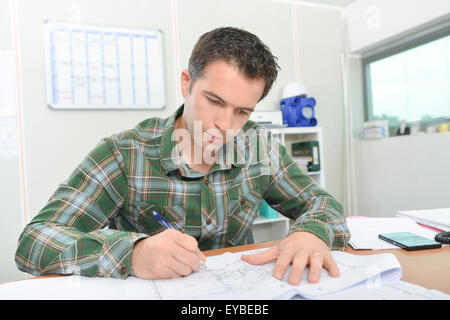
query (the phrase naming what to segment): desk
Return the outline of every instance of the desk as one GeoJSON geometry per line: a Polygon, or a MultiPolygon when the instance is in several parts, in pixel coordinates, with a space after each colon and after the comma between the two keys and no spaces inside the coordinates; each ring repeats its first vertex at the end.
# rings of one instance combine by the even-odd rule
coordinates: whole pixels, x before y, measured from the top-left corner
{"type": "MultiPolygon", "coordinates": [[[[401,280],[422,286],[428,289],[435,289],[450,294],[450,247],[443,247],[439,249],[434,249],[415,251],[408,251],[401,249],[377,250],[355,250],[349,247],[344,251],[352,254],[363,255],[377,254],[386,252],[393,253],[399,261],[403,270],[403,275],[401,280]]],[[[219,249],[204,251],[206,256],[218,255],[227,252],[237,252],[255,249],[266,248],[274,245],[279,241],[271,241],[248,245],[219,249]]],[[[54,277],[59,275],[35,277],[38,278],[54,277]]]]}

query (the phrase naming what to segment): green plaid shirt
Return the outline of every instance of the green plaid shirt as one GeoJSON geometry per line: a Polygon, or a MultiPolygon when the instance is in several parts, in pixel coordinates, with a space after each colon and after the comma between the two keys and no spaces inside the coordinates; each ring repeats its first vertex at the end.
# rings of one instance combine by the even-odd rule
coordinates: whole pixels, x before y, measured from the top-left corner
{"type": "Polygon", "coordinates": [[[207,174],[196,172],[185,163],[173,138],[175,120],[182,112],[183,106],[167,119],[153,118],[143,121],[134,128],[104,139],[92,150],[65,182],[60,185],[42,210],[25,228],[20,237],[15,259],[18,268],[33,275],[52,274],[78,274],[90,276],[125,278],[130,274],[133,245],[136,241],[165,230],[152,214],[152,209],[164,216],[174,228],[196,237],[201,251],[245,244],[254,220],[258,214],[261,201],[265,199],[274,209],[295,221],[290,232],[302,230],[318,235],[332,250],[344,249],[350,237],[342,212],[342,206],[329,194],[317,186],[311,178],[302,172],[282,146],[272,147],[267,142],[272,136],[258,137],[258,144],[249,141],[250,131],[263,128],[250,120],[244,127],[241,134],[223,146],[216,161],[207,174]],[[248,153],[249,148],[258,145],[257,153],[248,153]]]}

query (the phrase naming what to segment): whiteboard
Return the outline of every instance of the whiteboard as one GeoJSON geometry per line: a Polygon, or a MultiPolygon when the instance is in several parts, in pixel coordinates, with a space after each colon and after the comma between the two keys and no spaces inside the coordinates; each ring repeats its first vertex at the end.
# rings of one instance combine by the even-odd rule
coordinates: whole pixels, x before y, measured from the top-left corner
{"type": "Polygon", "coordinates": [[[50,108],[57,109],[161,109],[165,106],[164,72],[162,34],[159,30],[151,30],[129,29],[113,27],[69,24],[52,22],[45,22],[46,75],[47,81],[47,101],[50,108]]]}

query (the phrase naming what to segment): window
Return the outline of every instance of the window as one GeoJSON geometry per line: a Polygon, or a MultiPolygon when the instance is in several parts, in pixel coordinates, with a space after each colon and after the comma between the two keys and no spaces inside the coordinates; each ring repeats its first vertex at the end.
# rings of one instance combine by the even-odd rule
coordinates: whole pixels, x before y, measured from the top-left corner
{"type": "Polygon", "coordinates": [[[379,55],[364,60],[366,87],[366,120],[389,120],[390,127],[398,126],[403,119],[408,123],[415,121],[426,123],[432,121],[445,121],[450,119],[450,36],[447,29],[446,35],[435,38],[414,46],[409,45],[397,50],[390,50],[389,54],[379,55]]]}

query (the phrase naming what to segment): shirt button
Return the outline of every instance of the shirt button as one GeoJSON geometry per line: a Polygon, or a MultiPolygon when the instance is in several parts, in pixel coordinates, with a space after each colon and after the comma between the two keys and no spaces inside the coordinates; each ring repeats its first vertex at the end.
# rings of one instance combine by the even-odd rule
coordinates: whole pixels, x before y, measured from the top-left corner
{"type": "Polygon", "coordinates": [[[128,269],[124,266],[122,267],[121,267],[120,271],[119,271],[121,275],[122,275],[126,274],[127,270],[128,269]]]}
{"type": "Polygon", "coordinates": [[[209,225],[211,224],[211,220],[209,217],[206,221],[206,224],[209,225]]]}
{"type": "Polygon", "coordinates": [[[245,203],[245,199],[241,198],[240,201],[241,204],[244,204],[245,203]]]}
{"type": "Polygon", "coordinates": [[[205,185],[208,185],[209,184],[209,180],[208,177],[205,177],[204,181],[205,185]]]}

